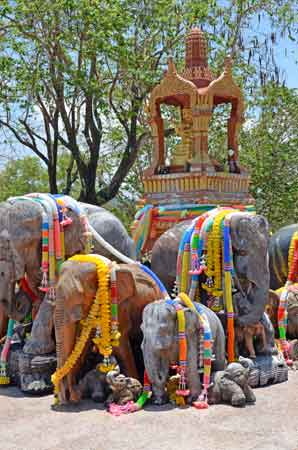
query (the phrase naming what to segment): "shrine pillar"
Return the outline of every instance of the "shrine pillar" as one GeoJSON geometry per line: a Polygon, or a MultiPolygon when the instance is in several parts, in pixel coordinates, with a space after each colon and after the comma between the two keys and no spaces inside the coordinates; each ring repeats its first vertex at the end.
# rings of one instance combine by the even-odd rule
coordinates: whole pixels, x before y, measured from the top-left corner
{"type": "Polygon", "coordinates": [[[158,115],[150,119],[149,124],[151,128],[152,137],[153,143],[153,158],[152,163],[150,167],[144,171],[144,176],[149,176],[153,175],[158,168],[165,165],[165,155],[164,132],[164,126],[162,117],[158,115]]]}
{"type": "Polygon", "coordinates": [[[190,161],[191,171],[199,171],[203,172],[214,173],[215,171],[208,154],[208,134],[209,124],[212,116],[213,102],[212,96],[206,95],[198,95],[198,99],[197,103],[193,108],[193,134],[192,157],[190,161]]]}

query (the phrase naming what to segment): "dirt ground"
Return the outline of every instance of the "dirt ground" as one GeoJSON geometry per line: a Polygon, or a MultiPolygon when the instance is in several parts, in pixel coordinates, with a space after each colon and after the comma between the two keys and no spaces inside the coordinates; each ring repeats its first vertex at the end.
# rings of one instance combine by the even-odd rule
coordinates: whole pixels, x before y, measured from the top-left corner
{"type": "Polygon", "coordinates": [[[0,450],[201,450],[298,450],[298,372],[291,372],[289,382],[255,390],[257,400],[257,404],[240,409],[225,405],[213,406],[206,410],[197,410],[193,408],[181,409],[173,408],[167,405],[160,408],[149,406],[141,412],[114,418],[104,411],[102,406],[86,400],[78,406],[61,411],[51,410],[52,396],[41,397],[25,397],[15,388],[0,388],[0,450]]]}

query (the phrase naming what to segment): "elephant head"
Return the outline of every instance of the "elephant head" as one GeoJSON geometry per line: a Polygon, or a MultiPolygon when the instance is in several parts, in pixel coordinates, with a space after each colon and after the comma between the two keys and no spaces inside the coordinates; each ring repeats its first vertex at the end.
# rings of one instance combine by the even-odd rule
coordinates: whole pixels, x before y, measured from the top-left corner
{"type": "MultiPolygon", "coordinates": [[[[41,262],[42,213],[42,207],[33,200],[21,200],[5,202],[0,205],[0,210],[4,217],[0,218],[0,300],[1,306],[9,317],[18,321],[22,321],[30,310],[30,298],[20,291],[16,296],[17,288],[17,282],[26,275],[28,283],[35,295],[42,298],[42,293],[38,290],[41,280],[42,275],[40,270],[41,262]]],[[[66,257],[71,256],[84,250],[86,239],[85,230],[81,220],[77,212],[69,210],[68,215],[71,220],[69,225],[65,227],[65,253],[66,257]]]]}
{"type": "Polygon", "coordinates": [[[3,308],[7,315],[13,319],[18,320],[23,320],[23,315],[26,316],[30,310],[27,300],[22,304],[20,296],[15,302],[15,292],[16,282],[24,276],[24,265],[20,256],[15,248],[13,243],[7,230],[3,230],[0,234],[0,301],[3,308]]]}
{"type": "Polygon", "coordinates": [[[265,306],[267,302],[269,285],[268,247],[269,239],[268,223],[265,218],[259,215],[252,215],[244,213],[236,213],[231,216],[230,226],[231,232],[231,239],[233,251],[233,259],[235,271],[236,286],[239,290],[240,294],[237,298],[236,311],[237,309],[239,324],[243,326],[252,324],[258,322],[261,318],[265,310],[265,306]]]}
{"type": "Polygon", "coordinates": [[[233,381],[238,385],[243,388],[248,382],[249,370],[250,369],[245,367],[239,363],[230,363],[227,367],[224,372],[223,378],[233,381]]]}

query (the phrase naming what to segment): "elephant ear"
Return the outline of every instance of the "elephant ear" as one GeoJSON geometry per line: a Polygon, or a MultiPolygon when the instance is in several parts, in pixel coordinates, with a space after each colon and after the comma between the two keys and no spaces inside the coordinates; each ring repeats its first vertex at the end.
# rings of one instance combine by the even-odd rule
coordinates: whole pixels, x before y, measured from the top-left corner
{"type": "Polygon", "coordinates": [[[137,285],[135,277],[132,269],[127,265],[125,266],[120,266],[116,270],[116,281],[117,287],[118,301],[121,302],[130,297],[133,297],[137,292],[137,285]]]}
{"type": "Polygon", "coordinates": [[[12,261],[14,266],[14,272],[13,276],[14,276],[13,282],[17,281],[24,277],[25,271],[25,266],[24,262],[17,251],[9,234],[8,230],[4,229],[0,234],[0,258],[3,259],[12,261]]]}
{"type": "Polygon", "coordinates": [[[67,216],[70,220],[70,224],[66,226],[64,230],[65,248],[66,258],[70,257],[76,254],[84,252],[85,247],[87,238],[82,220],[77,212],[70,209],[69,208],[67,212],[67,216]]]}
{"type": "Polygon", "coordinates": [[[80,263],[72,261],[68,261],[63,264],[56,290],[57,298],[57,304],[62,302],[64,311],[65,322],[74,322],[82,319],[88,312],[92,301],[96,293],[97,285],[97,279],[96,268],[94,264],[86,263],[80,263]]]}
{"type": "Polygon", "coordinates": [[[258,215],[254,216],[244,213],[236,213],[232,215],[231,222],[231,237],[234,256],[234,263],[237,275],[243,277],[252,282],[258,287],[267,286],[269,283],[268,250],[269,235],[268,231],[269,229],[267,221],[264,217],[258,215]]]}
{"type": "Polygon", "coordinates": [[[239,251],[243,251],[248,250],[253,243],[256,235],[261,238],[261,242],[257,242],[258,247],[261,244],[263,248],[265,244],[266,252],[269,238],[269,226],[267,220],[263,216],[259,215],[254,216],[244,213],[236,213],[232,215],[231,222],[231,230],[232,242],[233,248],[239,251]]]}

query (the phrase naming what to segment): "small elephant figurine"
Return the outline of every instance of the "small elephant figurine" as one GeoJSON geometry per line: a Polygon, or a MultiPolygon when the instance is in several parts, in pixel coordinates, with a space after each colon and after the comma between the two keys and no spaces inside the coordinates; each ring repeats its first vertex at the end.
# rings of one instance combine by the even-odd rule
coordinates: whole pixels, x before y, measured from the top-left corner
{"type": "Polygon", "coordinates": [[[222,402],[229,402],[233,406],[245,406],[246,403],[255,403],[256,398],[248,383],[249,369],[244,367],[239,363],[230,363],[224,371],[219,371],[215,373],[213,385],[210,388],[209,399],[209,403],[214,404],[222,402]]]}
{"type": "Polygon", "coordinates": [[[106,378],[108,385],[112,392],[107,399],[106,404],[108,407],[111,403],[115,403],[119,405],[124,405],[130,401],[136,401],[142,392],[143,388],[141,383],[137,379],[124,376],[126,375],[120,374],[119,368],[116,368],[116,370],[113,370],[107,373],[106,378]]]}
{"type": "Polygon", "coordinates": [[[244,342],[245,349],[248,353],[249,358],[256,359],[256,353],[254,345],[254,337],[258,338],[259,344],[259,351],[263,351],[267,348],[267,343],[266,334],[264,326],[260,321],[255,324],[242,326],[243,327],[237,327],[236,331],[236,335],[238,343],[244,342]]]}
{"type": "Polygon", "coordinates": [[[95,402],[101,403],[105,401],[109,393],[109,389],[108,384],[106,380],[106,373],[101,372],[99,368],[100,365],[98,364],[95,369],[90,370],[79,382],[78,386],[75,389],[79,399],[84,398],[91,398],[95,402]]]}

